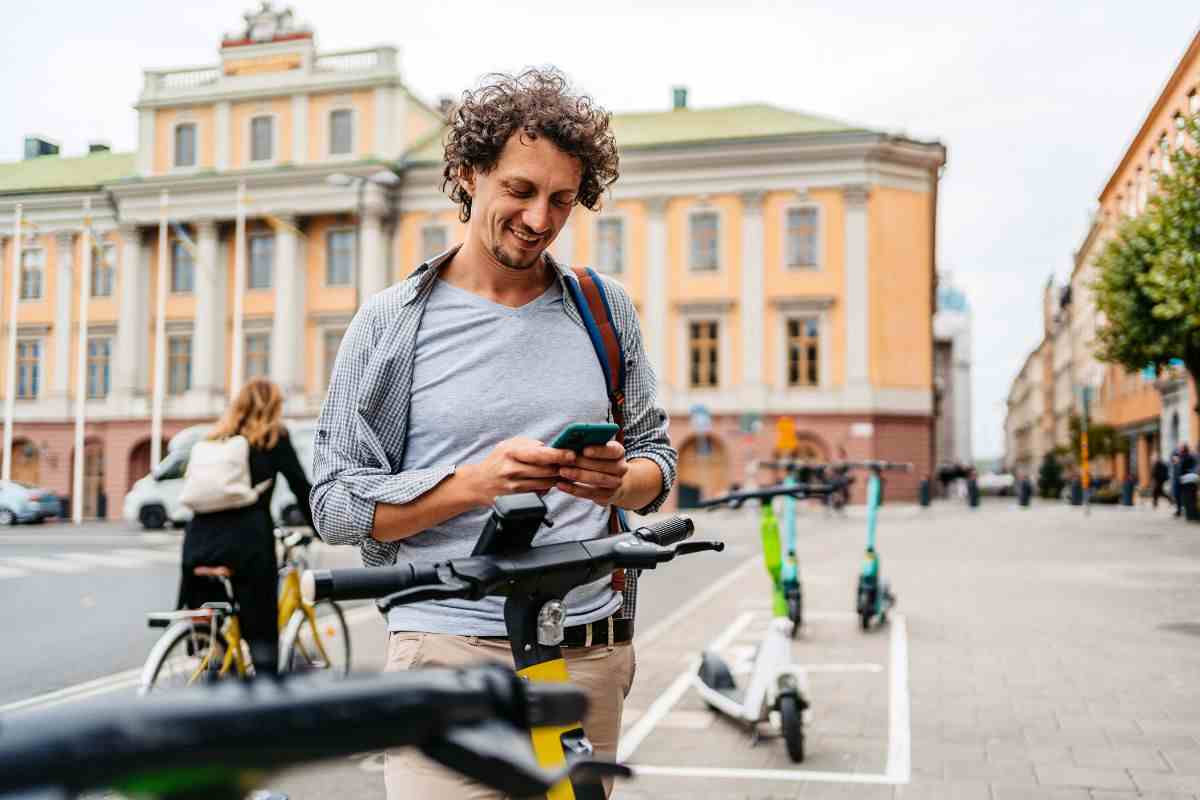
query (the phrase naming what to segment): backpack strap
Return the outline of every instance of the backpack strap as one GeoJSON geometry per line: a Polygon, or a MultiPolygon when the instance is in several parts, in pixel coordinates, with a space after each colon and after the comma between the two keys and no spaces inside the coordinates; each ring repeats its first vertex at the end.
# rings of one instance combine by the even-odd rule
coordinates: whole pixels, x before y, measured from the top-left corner
{"type": "MultiPolygon", "coordinates": [[[[624,411],[625,359],[609,303],[599,275],[590,268],[573,268],[577,281],[566,281],[579,314],[604,372],[612,417],[619,429],[615,440],[623,445],[625,436],[624,411]]],[[[613,589],[626,595],[621,616],[632,618],[636,595],[636,578],[628,581],[625,569],[613,572],[613,589]]],[[[612,507],[608,525],[610,534],[621,533],[626,527],[623,513],[619,509],[612,507]]]]}

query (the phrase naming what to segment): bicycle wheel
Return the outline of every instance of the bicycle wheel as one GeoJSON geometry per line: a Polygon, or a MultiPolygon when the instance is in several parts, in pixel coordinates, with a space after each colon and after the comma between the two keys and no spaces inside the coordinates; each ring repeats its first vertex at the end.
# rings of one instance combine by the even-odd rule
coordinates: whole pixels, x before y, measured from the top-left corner
{"type": "Polygon", "coordinates": [[[144,667],[140,694],[157,693],[185,688],[215,679],[220,666],[221,658],[220,646],[206,665],[205,660],[212,647],[208,625],[204,624],[180,624],[167,631],[155,646],[144,667]]]}
{"type": "Polygon", "coordinates": [[[315,604],[316,626],[312,624],[302,610],[296,609],[285,628],[280,645],[280,668],[282,672],[324,672],[333,677],[343,677],[349,672],[351,652],[349,632],[341,607],[333,601],[323,601],[315,604]]]}

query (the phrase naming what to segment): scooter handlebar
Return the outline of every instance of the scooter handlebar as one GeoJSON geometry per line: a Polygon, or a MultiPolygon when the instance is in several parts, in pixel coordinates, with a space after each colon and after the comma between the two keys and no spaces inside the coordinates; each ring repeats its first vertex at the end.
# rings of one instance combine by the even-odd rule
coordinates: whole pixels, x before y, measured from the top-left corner
{"type": "Polygon", "coordinates": [[[328,599],[341,601],[346,600],[374,599],[416,587],[437,585],[441,582],[435,563],[421,562],[404,562],[391,567],[377,568],[354,568],[330,570],[308,570],[301,575],[301,593],[305,600],[310,603],[328,599]]]}
{"type": "Polygon", "coordinates": [[[680,543],[691,537],[694,532],[694,522],[689,518],[682,515],[675,515],[670,518],[650,525],[639,528],[635,531],[640,538],[653,544],[666,547],[680,543]]]}

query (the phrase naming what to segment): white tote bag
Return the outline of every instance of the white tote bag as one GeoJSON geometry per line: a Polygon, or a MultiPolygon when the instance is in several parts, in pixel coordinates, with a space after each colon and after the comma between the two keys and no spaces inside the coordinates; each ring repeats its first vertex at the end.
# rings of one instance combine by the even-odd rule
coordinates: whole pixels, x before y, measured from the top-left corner
{"type": "Polygon", "coordinates": [[[196,443],[191,449],[180,502],[197,514],[247,507],[255,503],[272,482],[270,478],[252,487],[250,483],[249,444],[246,438],[239,434],[222,440],[207,440],[196,443]]]}

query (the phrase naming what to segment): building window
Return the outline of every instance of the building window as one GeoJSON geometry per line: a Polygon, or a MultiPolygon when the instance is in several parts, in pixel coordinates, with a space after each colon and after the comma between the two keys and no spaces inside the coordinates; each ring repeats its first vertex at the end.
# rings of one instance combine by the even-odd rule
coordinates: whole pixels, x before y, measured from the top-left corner
{"type": "Polygon", "coordinates": [[[690,268],[695,271],[714,271],[718,269],[719,229],[719,217],[716,211],[694,213],[689,217],[690,268]]]}
{"type": "Polygon", "coordinates": [[[331,377],[337,354],[345,331],[340,329],[338,330],[326,330],[323,334],[323,388],[327,389],[331,381],[331,377]]]}
{"type": "Polygon", "coordinates": [[[325,283],[329,286],[349,286],[353,284],[353,272],[355,257],[355,230],[344,229],[329,231],[326,236],[326,270],[325,283]]]}
{"type": "Polygon", "coordinates": [[[116,246],[111,243],[105,243],[94,253],[91,272],[91,297],[107,297],[112,296],[116,261],[116,246]]]}
{"type": "Polygon", "coordinates": [[[624,220],[617,218],[602,218],[597,221],[596,230],[596,266],[602,272],[610,274],[621,274],[624,269],[624,220]]]}
{"type": "Polygon", "coordinates": [[[818,212],[816,208],[788,208],[786,220],[787,252],[787,268],[814,268],[818,266],[817,245],[817,224],[818,212]]]}
{"type": "Polygon", "coordinates": [[[1186,124],[1184,116],[1180,113],[1174,114],[1174,124],[1177,132],[1175,142],[1176,148],[1184,148],[1187,136],[1186,129],[1186,124]]]}
{"type": "Polygon", "coordinates": [[[168,392],[173,395],[180,395],[191,389],[192,373],[192,336],[168,336],[168,392]]]}
{"type": "Polygon", "coordinates": [[[18,339],[17,344],[17,379],[16,398],[21,399],[37,399],[40,388],[40,365],[41,341],[36,339],[18,339]]]}
{"type": "Polygon", "coordinates": [[[102,399],[108,396],[110,389],[110,373],[111,339],[107,337],[88,338],[87,367],[87,397],[93,399],[102,399]]]}
{"type": "Polygon", "coordinates": [[[353,112],[347,109],[333,110],[330,114],[329,126],[330,134],[330,155],[347,155],[353,152],[353,112]]]}
{"type": "Polygon", "coordinates": [[[1198,94],[1197,90],[1192,90],[1188,95],[1188,104],[1189,112],[1194,115],[1195,114],[1200,113],[1200,94],[1198,94]]]}
{"type": "Polygon", "coordinates": [[[447,231],[445,225],[429,225],[422,228],[422,242],[421,247],[422,261],[427,261],[443,253],[447,248],[447,231]]]}
{"type": "Polygon", "coordinates": [[[719,323],[715,321],[694,321],[689,323],[690,383],[691,388],[712,388],[719,386],[719,323]]]}
{"type": "Polygon", "coordinates": [[[249,289],[270,289],[272,284],[273,263],[274,255],[274,236],[270,234],[260,234],[249,237],[249,268],[247,277],[249,289]]]}
{"type": "Polygon", "coordinates": [[[174,132],[174,167],[194,167],[196,163],[196,126],[193,122],[176,125],[174,132]]]}
{"type": "Polygon", "coordinates": [[[244,368],[245,378],[268,377],[270,364],[270,333],[255,333],[245,336],[245,361],[244,368]]]}
{"type": "Polygon", "coordinates": [[[20,288],[19,296],[23,300],[34,300],[42,298],[43,285],[44,251],[40,249],[22,250],[21,259],[20,288]]]}
{"type": "Polygon", "coordinates": [[[252,119],[250,125],[251,145],[250,162],[264,162],[274,160],[274,119],[269,116],[260,116],[252,119]]]}
{"type": "Polygon", "coordinates": [[[171,256],[171,293],[190,293],[194,291],[194,260],[191,252],[184,242],[177,240],[172,243],[171,256]]]}
{"type": "Polygon", "coordinates": [[[820,385],[820,344],[819,321],[813,317],[804,319],[788,319],[787,324],[787,384],[791,387],[814,387],[820,385]]]}

